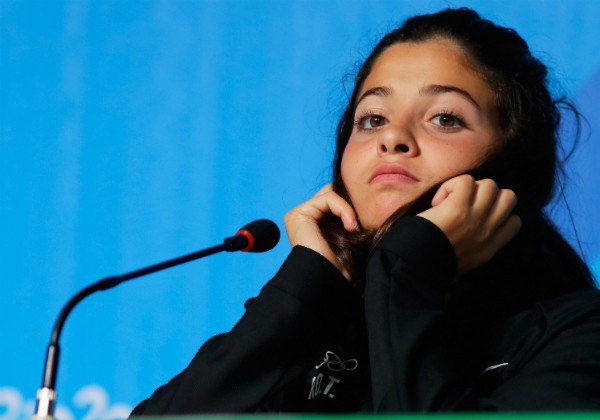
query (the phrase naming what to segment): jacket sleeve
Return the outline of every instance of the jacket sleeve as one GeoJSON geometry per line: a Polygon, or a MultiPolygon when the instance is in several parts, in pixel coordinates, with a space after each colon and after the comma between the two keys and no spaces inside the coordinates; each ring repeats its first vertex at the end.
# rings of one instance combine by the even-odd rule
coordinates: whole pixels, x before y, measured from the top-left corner
{"type": "MultiPolygon", "coordinates": [[[[600,314],[586,318],[580,323],[570,326],[561,332],[542,332],[535,348],[530,354],[518,356],[522,362],[519,366],[511,366],[512,374],[504,378],[500,385],[484,396],[469,392],[469,382],[448,334],[448,317],[444,310],[445,294],[456,273],[456,262],[451,245],[443,233],[433,223],[417,216],[408,216],[399,220],[384,237],[371,255],[368,266],[365,295],[365,310],[368,328],[373,401],[374,412],[486,410],[600,409],[600,347],[596,344],[600,338],[600,314]]],[[[545,322],[544,313],[537,317],[545,322]]]]}
{"type": "Polygon", "coordinates": [[[274,278],[264,286],[258,296],[246,302],[244,315],[230,332],[213,337],[202,346],[187,368],[165,385],[156,390],[151,397],[138,405],[133,411],[132,416],[144,415],[231,412],[253,412],[277,385],[287,366],[328,333],[323,326],[328,320],[334,322],[352,291],[351,287],[339,271],[323,257],[310,249],[297,246],[292,251],[274,278]]]}
{"type": "Polygon", "coordinates": [[[442,308],[445,291],[456,272],[456,262],[451,245],[443,233],[433,223],[417,216],[407,216],[400,219],[382,239],[373,252],[368,262],[365,296],[365,313],[368,327],[373,403],[374,411],[421,411],[442,409],[446,401],[459,398],[460,374],[452,365],[444,336],[445,326],[445,315],[442,308]]]}

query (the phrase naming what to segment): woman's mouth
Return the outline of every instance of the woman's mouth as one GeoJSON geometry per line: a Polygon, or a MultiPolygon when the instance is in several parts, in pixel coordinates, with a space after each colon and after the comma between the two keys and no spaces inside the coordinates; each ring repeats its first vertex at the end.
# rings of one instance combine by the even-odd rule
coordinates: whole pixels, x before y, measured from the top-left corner
{"type": "Polygon", "coordinates": [[[394,184],[398,183],[411,184],[419,182],[418,178],[400,164],[390,163],[385,163],[377,166],[370,178],[369,184],[394,184]]]}

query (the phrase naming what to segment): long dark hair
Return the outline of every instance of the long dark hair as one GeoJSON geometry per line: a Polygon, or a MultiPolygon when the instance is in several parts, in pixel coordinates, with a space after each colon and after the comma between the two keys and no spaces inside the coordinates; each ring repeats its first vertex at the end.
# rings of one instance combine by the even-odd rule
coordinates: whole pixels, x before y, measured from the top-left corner
{"type": "MultiPolygon", "coordinates": [[[[532,55],[527,44],[514,30],[499,26],[481,17],[472,9],[460,8],[410,18],[401,26],[385,35],[375,47],[359,69],[351,96],[338,124],[336,149],[333,165],[333,190],[352,203],[341,176],[342,156],[352,132],[357,97],[376,60],[389,46],[403,42],[422,42],[435,38],[448,39],[457,43],[494,92],[503,142],[502,151],[471,173],[478,179],[486,177],[494,179],[500,187],[512,189],[520,200],[516,212],[524,222],[517,240],[512,241],[513,254],[535,259],[539,265],[560,265],[560,273],[570,278],[568,285],[562,284],[554,288],[563,290],[593,284],[591,273],[580,257],[564,239],[545,215],[543,209],[553,198],[557,178],[563,170],[557,156],[558,132],[561,119],[561,107],[573,111],[576,123],[580,122],[578,111],[565,98],[553,99],[547,86],[547,67],[532,55]]],[[[347,232],[335,217],[327,217],[321,223],[321,228],[326,239],[355,282],[359,283],[363,277],[368,253],[394,222],[403,215],[417,213],[427,208],[437,185],[415,201],[399,209],[376,231],[347,232]]]]}

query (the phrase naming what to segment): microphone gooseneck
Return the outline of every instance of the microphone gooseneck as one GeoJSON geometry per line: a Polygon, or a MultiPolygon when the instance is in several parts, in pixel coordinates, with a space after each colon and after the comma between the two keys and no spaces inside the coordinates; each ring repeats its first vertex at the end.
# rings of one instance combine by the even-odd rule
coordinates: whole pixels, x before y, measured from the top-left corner
{"type": "Polygon", "coordinates": [[[32,418],[36,420],[47,419],[54,419],[54,412],[56,400],[56,393],[55,388],[60,350],[59,341],[62,330],[67,317],[76,305],[88,296],[98,291],[110,289],[124,282],[223,251],[232,252],[236,251],[263,252],[270,250],[278,243],[280,236],[279,229],[275,223],[266,219],[259,219],[248,224],[238,231],[235,236],[225,238],[222,244],[182,256],[121,275],[104,278],[86,287],[73,296],[62,309],[53,327],[50,343],[47,350],[42,383],[42,387],[37,392],[36,410],[32,418]]]}

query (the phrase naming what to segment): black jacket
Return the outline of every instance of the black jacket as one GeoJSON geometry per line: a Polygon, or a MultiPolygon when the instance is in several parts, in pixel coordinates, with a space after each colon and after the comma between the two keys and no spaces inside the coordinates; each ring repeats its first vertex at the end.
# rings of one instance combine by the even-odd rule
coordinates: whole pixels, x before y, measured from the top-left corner
{"type": "Polygon", "coordinates": [[[436,226],[421,217],[403,217],[384,237],[370,256],[364,290],[354,289],[331,263],[308,248],[295,247],[274,278],[265,285],[258,296],[247,301],[245,314],[229,333],[216,336],[206,342],[186,369],[136,407],[132,415],[238,412],[387,412],[469,410],[600,410],[600,292],[591,288],[582,288],[542,301],[520,291],[519,285],[527,280],[517,276],[510,279],[487,279],[485,269],[454,282],[456,263],[451,244],[436,226]]]}

